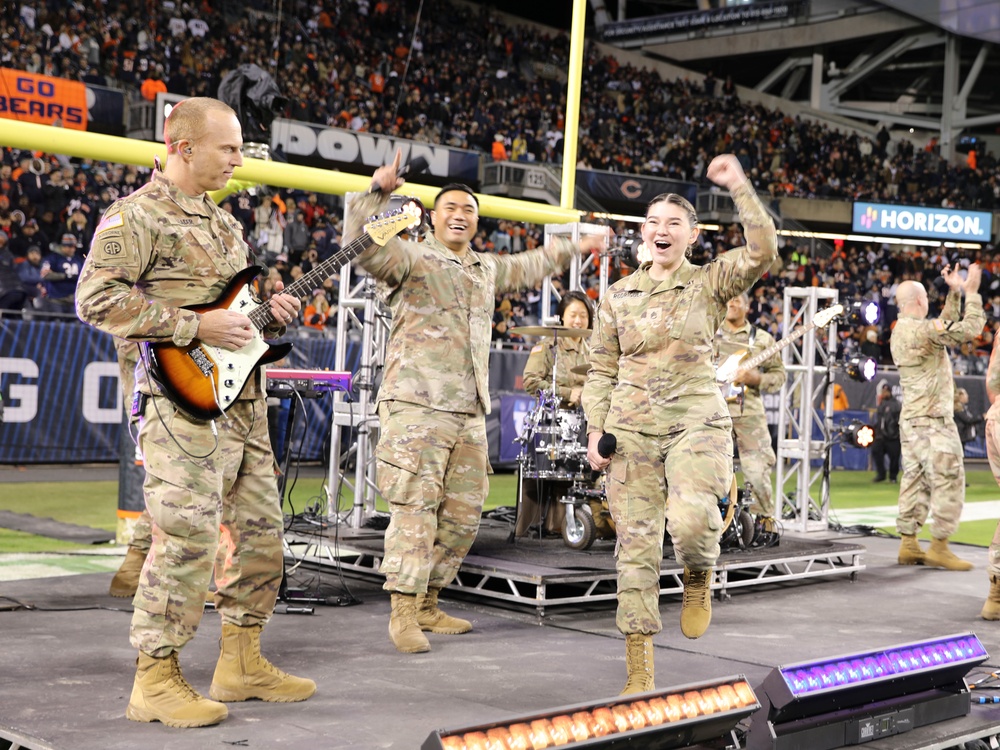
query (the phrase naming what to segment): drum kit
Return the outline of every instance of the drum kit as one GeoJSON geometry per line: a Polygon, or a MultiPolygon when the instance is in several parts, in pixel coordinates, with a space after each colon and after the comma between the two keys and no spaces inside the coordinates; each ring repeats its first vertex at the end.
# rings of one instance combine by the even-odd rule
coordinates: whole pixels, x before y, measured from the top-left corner
{"type": "MultiPolygon", "coordinates": [[[[522,446],[518,457],[519,477],[519,493],[525,481],[550,482],[564,495],[553,500],[567,505],[562,531],[565,544],[573,549],[588,549],[599,536],[600,530],[612,527],[602,484],[596,486],[587,456],[585,415],[579,407],[565,408],[557,394],[556,375],[559,339],[563,337],[579,338],[590,334],[590,330],[560,326],[519,326],[511,329],[511,333],[523,336],[551,337],[554,353],[550,387],[539,392],[535,405],[526,415],[520,435],[515,440],[522,446]],[[601,518],[594,519],[594,507],[601,518]]],[[[582,365],[571,369],[575,374],[585,374],[590,366],[582,365]]],[[[542,503],[542,528],[546,505],[542,503]]]]}
{"type": "MultiPolygon", "coordinates": [[[[521,445],[518,459],[519,480],[518,485],[519,500],[525,481],[550,482],[560,496],[551,500],[567,505],[561,534],[567,547],[580,550],[589,549],[598,538],[614,538],[616,528],[609,512],[603,478],[591,471],[587,455],[586,422],[581,408],[564,408],[556,390],[556,361],[554,357],[550,388],[540,391],[535,404],[525,417],[520,435],[514,440],[521,445]]],[[[752,485],[738,486],[734,474],[730,491],[718,501],[723,521],[719,547],[724,551],[774,546],[778,542],[780,531],[760,528],[749,511],[753,497],[752,485]]],[[[552,337],[557,358],[559,337],[581,337],[589,334],[589,330],[555,326],[523,326],[512,328],[510,332],[524,336],[552,337]]],[[[587,374],[590,365],[581,365],[570,369],[574,374],[587,374]]],[[[543,501],[540,528],[544,528],[546,506],[543,501]]]]}

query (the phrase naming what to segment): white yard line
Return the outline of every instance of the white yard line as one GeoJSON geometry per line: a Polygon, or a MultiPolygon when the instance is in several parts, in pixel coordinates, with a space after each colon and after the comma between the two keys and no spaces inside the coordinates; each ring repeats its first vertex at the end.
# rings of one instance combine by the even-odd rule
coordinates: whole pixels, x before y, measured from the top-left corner
{"type": "MultiPolygon", "coordinates": [[[[867,525],[879,527],[894,527],[897,514],[897,506],[876,506],[864,508],[836,510],[835,504],[831,504],[830,520],[845,526],[860,525],[867,525]]],[[[1000,500],[965,503],[961,518],[962,522],[1000,519],[1000,500]]]]}

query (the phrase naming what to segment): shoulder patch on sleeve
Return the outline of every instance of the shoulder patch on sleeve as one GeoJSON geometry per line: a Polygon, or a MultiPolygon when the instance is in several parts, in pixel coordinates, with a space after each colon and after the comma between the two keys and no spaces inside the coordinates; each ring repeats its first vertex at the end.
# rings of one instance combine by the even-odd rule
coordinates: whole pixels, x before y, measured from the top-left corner
{"type": "Polygon", "coordinates": [[[95,232],[92,241],[90,254],[95,267],[122,267],[133,268],[138,266],[139,262],[134,236],[127,226],[128,222],[123,212],[119,212],[112,214],[106,215],[95,232]]]}
{"type": "Polygon", "coordinates": [[[121,228],[124,222],[121,213],[110,214],[112,215],[105,215],[101,222],[98,225],[95,230],[95,235],[102,233],[104,231],[115,228],[121,228]]]}
{"type": "Polygon", "coordinates": [[[542,344],[537,344],[531,349],[531,353],[535,353],[543,351],[543,347],[544,348],[542,344]]]}
{"type": "Polygon", "coordinates": [[[934,328],[938,331],[945,331],[945,322],[938,318],[933,320],[934,328]]]}

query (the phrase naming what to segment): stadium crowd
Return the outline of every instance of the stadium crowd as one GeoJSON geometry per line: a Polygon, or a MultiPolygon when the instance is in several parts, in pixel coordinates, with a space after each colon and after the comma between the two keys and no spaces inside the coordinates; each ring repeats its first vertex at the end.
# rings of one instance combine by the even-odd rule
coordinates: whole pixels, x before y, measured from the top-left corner
{"type": "MultiPolygon", "coordinates": [[[[290,0],[278,20],[263,3],[205,2],[146,3],[144,15],[127,3],[6,2],[0,5],[1,66],[121,88],[134,100],[164,90],[183,95],[215,95],[221,77],[241,63],[254,63],[274,74],[289,102],[284,117],[482,151],[494,159],[561,162],[568,38],[530,25],[507,25],[495,12],[433,0],[424,2],[419,33],[410,37],[418,3],[399,0],[290,0]]],[[[735,152],[759,192],[773,196],[867,200],[987,210],[1000,208],[1000,169],[994,154],[973,152],[968,160],[948,164],[932,142],[922,148],[883,129],[873,136],[844,131],[739,100],[730,80],[664,80],[658,72],[623,63],[595,44],[586,49],[578,164],[583,168],[643,173],[702,183],[709,153],[735,152]]],[[[148,180],[149,170],[5,148],[0,163],[0,309],[71,316],[73,287],[95,226],[106,207],[148,180]]],[[[972,258],[945,259],[935,247],[897,251],[888,245],[838,244],[830,257],[812,257],[806,248],[785,243],[779,264],[755,288],[750,319],[779,338],[783,333],[781,302],[784,286],[836,286],[845,300],[874,299],[886,310],[879,327],[844,334],[844,354],[860,351],[889,362],[887,340],[895,317],[894,296],[897,283],[909,278],[923,281],[931,295],[932,315],[943,294],[934,282],[944,261],[981,262],[988,319],[1000,316],[1000,268],[990,245],[972,258]]],[[[340,248],[340,199],[299,190],[233,194],[223,205],[242,221],[271,277],[290,282],[340,248]]],[[[483,219],[474,242],[478,250],[515,253],[543,242],[541,226],[483,219]]],[[[494,336],[499,346],[520,346],[510,327],[538,322],[538,291],[499,302],[494,336]]],[[[336,277],[305,301],[301,328],[311,335],[329,333],[336,320],[336,277]]],[[[694,258],[706,261],[742,243],[738,226],[702,233],[694,258]]],[[[956,370],[978,371],[993,339],[989,329],[969,352],[956,352],[956,370]]],[[[587,293],[596,298],[598,279],[592,271],[583,276],[587,293]]]]}

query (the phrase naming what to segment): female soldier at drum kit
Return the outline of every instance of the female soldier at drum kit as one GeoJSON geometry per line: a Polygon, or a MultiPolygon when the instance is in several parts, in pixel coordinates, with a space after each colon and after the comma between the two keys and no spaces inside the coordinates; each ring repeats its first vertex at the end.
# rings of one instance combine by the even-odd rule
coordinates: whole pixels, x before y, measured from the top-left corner
{"type": "Polygon", "coordinates": [[[583,472],[589,473],[583,436],[583,416],[580,408],[580,398],[589,365],[589,338],[593,314],[590,299],[583,292],[571,291],[563,295],[556,312],[563,326],[516,328],[523,335],[543,335],[552,339],[534,345],[523,372],[523,388],[538,399],[535,407],[526,419],[526,428],[522,433],[523,447],[521,455],[519,483],[521,487],[514,536],[521,537],[538,526],[539,534],[563,535],[565,529],[567,545],[577,548],[588,548],[595,537],[614,535],[599,501],[592,504],[593,531],[575,523],[565,528],[566,506],[561,500],[576,485],[585,485],[589,491],[593,484],[583,472]],[[522,333],[531,330],[536,334],[522,333]]]}
{"type": "Polygon", "coordinates": [[[582,398],[587,420],[589,465],[598,472],[608,468],[607,496],[617,532],[618,605],[616,625],[625,636],[628,679],[622,694],[654,690],[652,636],[663,629],[659,609],[660,573],[666,515],[677,561],[684,566],[680,629],[687,638],[699,638],[710,625],[712,570],[720,551],[719,538],[723,524],[718,501],[730,490],[733,474],[732,422],[712,367],[712,341],[732,298],[750,288],[777,258],[776,230],[734,154],[716,156],[705,173],[710,180],[729,190],[743,224],[747,244],[701,267],[692,265],[685,256],[699,232],[694,207],[680,195],[665,194],[652,199],[640,234],[652,260],[609,288],[602,300],[591,341],[590,368],[582,398]],[[615,435],[614,454],[606,458],[608,439],[615,435]]]}

